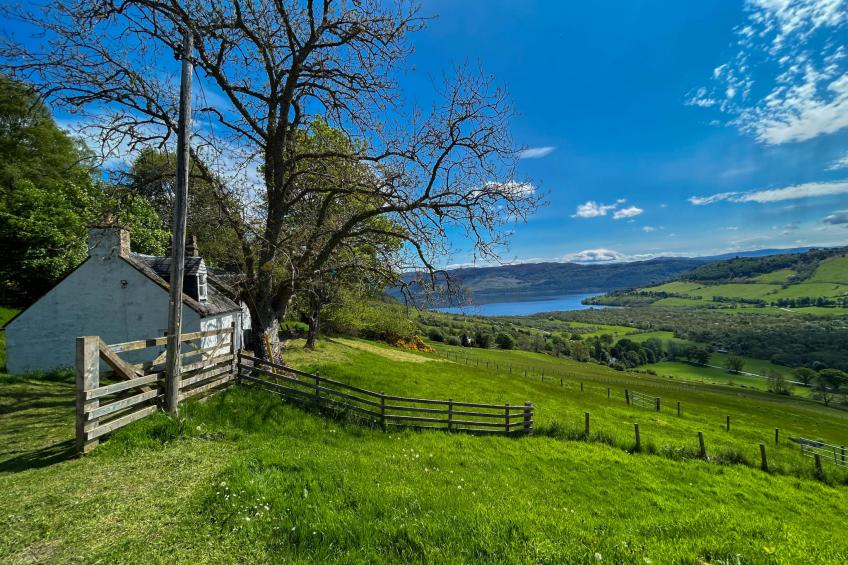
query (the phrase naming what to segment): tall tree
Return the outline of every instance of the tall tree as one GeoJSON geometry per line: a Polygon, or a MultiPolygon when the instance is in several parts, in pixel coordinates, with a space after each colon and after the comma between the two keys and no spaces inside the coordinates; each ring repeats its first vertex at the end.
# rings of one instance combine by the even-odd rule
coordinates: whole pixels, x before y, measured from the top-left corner
{"type": "Polygon", "coordinates": [[[179,54],[183,30],[193,34],[200,91],[215,99],[199,105],[197,121],[205,125],[195,141],[194,164],[215,187],[219,205],[239,238],[244,295],[250,307],[254,327],[278,349],[277,329],[300,282],[325,267],[338,248],[381,234],[401,238],[412,257],[434,276],[436,258],[448,249],[448,229],[463,231],[480,255],[494,257],[504,236],[499,226],[525,217],[539,202],[530,184],[514,180],[513,167],[516,153],[507,132],[511,109],[504,91],[483,75],[462,70],[446,81],[430,111],[411,109],[401,98],[394,77],[412,47],[407,36],[425,23],[415,6],[405,1],[365,0],[233,0],[229,2],[150,0],[128,0],[106,3],[89,0],[52,1],[43,11],[8,7],[4,13],[45,31],[43,44],[32,47],[7,43],[0,52],[7,69],[38,81],[44,94],[75,109],[94,108],[102,118],[91,125],[104,147],[168,147],[177,129],[173,54],[179,54]],[[300,223],[296,213],[302,201],[313,198],[330,203],[341,197],[377,198],[379,205],[363,208],[336,225],[322,215],[315,224],[300,223]],[[373,176],[352,175],[328,193],[298,179],[327,158],[370,164],[373,176]],[[350,152],[304,151],[297,136],[318,115],[351,139],[359,140],[350,152]],[[373,218],[390,217],[388,227],[376,227],[373,218]],[[330,236],[309,238],[310,231],[330,236]]]}

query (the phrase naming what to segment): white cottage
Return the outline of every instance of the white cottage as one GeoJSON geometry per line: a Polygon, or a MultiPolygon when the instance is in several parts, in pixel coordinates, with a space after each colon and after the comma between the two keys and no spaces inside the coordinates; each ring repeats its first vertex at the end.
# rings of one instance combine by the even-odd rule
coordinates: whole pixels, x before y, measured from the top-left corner
{"type": "MultiPolygon", "coordinates": [[[[102,337],[107,344],[165,336],[168,320],[170,258],[144,255],[130,252],[129,234],[125,228],[110,225],[89,228],[89,257],[48,292],[6,325],[7,369],[12,374],[74,366],[76,336],[95,335],[102,337]]],[[[228,297],[223,286],[210,277],[203,259],[196,254],[196,247],[187,249],[185,282],[183,290],[183,333],[235,326],[236,348],[241,346],[244,330],[250,328],[248,311],[228,297]]],[[[214,346],[220,336],[206,337],[202,347],[214,346]]]]}

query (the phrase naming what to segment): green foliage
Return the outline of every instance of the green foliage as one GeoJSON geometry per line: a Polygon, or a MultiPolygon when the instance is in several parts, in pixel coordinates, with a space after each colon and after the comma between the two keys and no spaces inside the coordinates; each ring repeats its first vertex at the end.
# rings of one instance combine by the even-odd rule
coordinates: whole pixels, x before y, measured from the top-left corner
{"type": "Polygon", "coordinates": [[[729,372],[736,373],[741,373],[743,369],[745,364],[743,359],[737,356],[731,356],[726,359],[725,363],[725,367],[729,372]]]}
{"type": "Polygon", "coordinates": [[[809,385],[815,379],[817,374],[816,371],[806,367],[801,367],[794,370],[793,373],[796,379],[801,382],[805,385],[809,385]]]}
{"type": "Polygon", "coordinates": [[[768,382],[768,389],[772,392],[777,394],[788,395],[790,394],[789,386],[783,374],[777,371],[769,370],[766,375],[768,382]]]}
{"type": "Polygon", "coordinates": [[[514,348],[514,341],[512,337],[506,333],[502,332],[497,334],[495,338],[495,342],[498,348],[505,350],[510,350],[514,348]]]}
{"type": "Polygon", "coordinates": [[[109,193],[108,187],[96,180],[90,152],[58,127],[47,109],[27,86],[0,75],[0,248],[4,249],[0,263],[0,289],[23,296],[25,301],[30,301],[47,291],[68,272],[82,262],[87,255],[87,226],[101,221],[107,212],[113,213],[118,222],[129,227],[134,250],[146,253],[163,253],[169,240],[168,233],[162,230],[156,210],[145,199],[109,193]]]}

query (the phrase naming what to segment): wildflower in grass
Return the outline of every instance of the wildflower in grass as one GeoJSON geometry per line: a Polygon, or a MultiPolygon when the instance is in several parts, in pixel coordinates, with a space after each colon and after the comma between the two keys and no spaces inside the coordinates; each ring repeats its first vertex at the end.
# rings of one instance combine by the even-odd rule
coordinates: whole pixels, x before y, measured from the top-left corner
{"type": "Polygon", "coordinates": [[[602,557],[601,553],[597,552],[594,555],[595,560],[598,561],[602,561],[602,557]]]}

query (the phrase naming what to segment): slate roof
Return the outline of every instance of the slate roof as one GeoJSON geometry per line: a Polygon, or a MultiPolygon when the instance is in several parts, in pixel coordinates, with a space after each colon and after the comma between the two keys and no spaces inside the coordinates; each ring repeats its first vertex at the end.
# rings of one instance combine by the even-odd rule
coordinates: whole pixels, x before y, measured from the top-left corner
{"type": "MultiPolygon", "coordinates": [[[[183,303],[191,308],[203,317],[220,314],[241,311],[241,307],[224,293],[213,285],[207,284],[207,300],[202,302],[195,299],[183,293],[183,303]]],[[[167,280],[170,272],[170,258],[131,253],[128,257],[123,257],[127,262],[165,290],[170,291],[170,287],[167,280]],[[160,275],[161,271],[165,276],[160,275]]],[[[202,257],[186,257],[186,274],[196,275],[202,263],[202,257]]]]}

